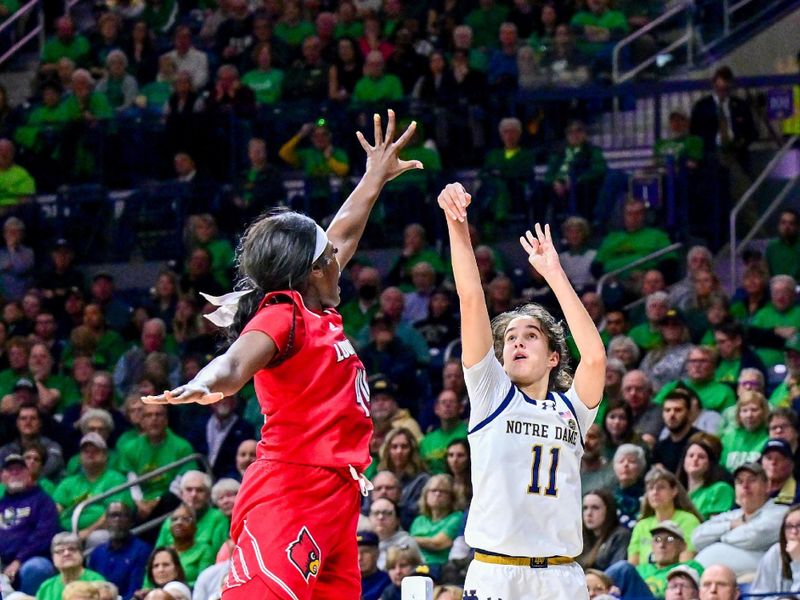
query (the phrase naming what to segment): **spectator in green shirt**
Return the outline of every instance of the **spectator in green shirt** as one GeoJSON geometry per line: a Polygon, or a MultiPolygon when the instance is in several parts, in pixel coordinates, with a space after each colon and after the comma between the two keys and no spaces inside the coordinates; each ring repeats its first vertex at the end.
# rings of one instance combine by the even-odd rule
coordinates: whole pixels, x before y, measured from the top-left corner
{"type": "Polygon", "coordinates": [[[43,582],[36,594],[36,600],[61,600],[64,588],[70,583],[76,581],[105,581],[101,574],[83,567],[83,555],[81,539],[77,535],[72,533],[63,532],[55,535],[52,540],[51,545],[52,559],[58,574],[43,582]]]}
{"type": "Polygon", "coordinates": [[[80,34],[76,34],[74,21],[68,16],[63,16],[56,20],[56,35],[48,40],[43,47],[41,57],[41,71],[46,72],[55,72],[57,68],[57,62],[64,57],[71,59],[78,66],[85,66],[89,62],[90,46],[87,38],[80,34]]]}
{"type": "Polygon", "coordinates": [[[465,19],[465,24],[471,27],[474,35],[474,45],[478,48],[485,48],[494,47],[497,43],[497,33],[502,23],[507,20],[508,12],[507,7],[492,0],[480,0],[479,6],[470,12],[465,19]]]}
{"type": "MultiPolygon", "coordinates": [[[[180,497],[183,502],[194,510],[197,519],[195,539],[197,543],[207,544],[215,554],[229,537],[230,521],[218,508],[211,506],[211,479],[208,474],[200,471],[192,470],[183,474],[180,483],[180,497]]],[[[156,542],[156,546],[173,545],[174,537],[171,531],[172,519],[170,518],[163,522],[156,542]]]]}
{"type": "Polygon", "coordinates": [[[647,296],[645,302],[645,311],[646,321],[634,327],[629,331],[628,335],[644,353],[654,349],[663,346],[664,342],[661,332],[661,322],[664,318],[670,309],[669,295],[663,291],[656,291],[647,296]]]}
{"type": "MultiPolygon", "coordinates": [[[[120,457],[120,470],[140,476],[187,456],[193,452],[189,442],[173,433],[168,427],[166,406],[161,405],[146,405],[142,412],[142,435],[132,439],[119,449],[120,457]]],[[[196,468],[195,462],[188,462],[146,482],[140,484],[140,490],[134,489],[134,497],[140,518],[147,518],[163,496],[168,493],[170,483],[176,476],[196,468]]]]}
{"type": "Polygon", "coordinates": [[[766,249],[766,260],[770,275],[790,275],[796,279],[800,278],[800,216],[794,209],[785,209],[780,212],[777,228],[778,237],[770,240],[766,249]]]}
{"type": "Polygon", "coordinates": [[[614,43],[626,35],[629,30],[627,19],[623,13],[609,8],[609,0],[586,0],[586,10],[578,11],[571,19],[570,24],[582,37],[578,43],[579,50],[593,57],[610,59],[611,53],[614,43]]]}
{"type": "Polygon", "coordinates": [[[664,596],[666,592],[668,574],[678,566],[684,565],[693,569],[700,574],[703,570],[702,565],[694,560],[682,561],[679,556],[684,552],[687,545],[686,541],[687,535],[678,524],[673,521],[662,521],[654,526],[651,530],[652,538],[652,561],[640,564],[636,569],[655,597],[660,598],[664,596]]]}
{"type": "Polygon", "coordinates": [[[689,493],[689,498],[704,520],[708,519],[717,514],[729,511],[733,507],[735,494],[733,486],[727,481],[728,477],[724,470],[719,463],[722,447],[719,438],[704,432],[697,432],[690,437],[677,472],[678,479],[689,493]]]}
{"type": "Polygon", "coordinates": [[[3,0],[0,4],[0,22],[5,20],[19,10],[19,4],[18,0],[3,0]]]}
{"type": "Polygon", "coordinates": [[[424,436],[420,444],[420,453],[428,468],[429,472],[433,474],[444,473],[446,469],[446,457],[448,446],[452,441],[467,438],[467,425],[461,418],[462,406],[460,400],[455,392],[451,390],[443,390],[437,398],[434,404],[434,414],[439,418],[440,426],[424,436]]]}
{"type": "Polygon", "coordinates": [[[10,207],[18,205],[27,200],[36,192],[36,183],[28,171],[15,163],[15,146],[9,139],[0,139],[0,210],[6,210],[10,207]]]}
{"type": "Polygon", "coordinates": [[[339,39],[344,37],[348,37],[354,39],[362,38],[364,30],[362,21],[358,17],[355,6],[350,0],[345,0],[339,3],[337,14],[337,23],[334,32],[335,38],[339,39]]]}
{"type": "Polygon", "coordinates": [[[608,215],[593,215],[593,209],[597,204],[598,193],[606,174],[607,166],[602,150],[588,140],[586,126],[583,122],[576,120],[569,123],[565,131],[565,144],[559,151],[552,152],[548,160],[548,166],[544,181],[549,188],[547,202],[552,204],[558,214],[566,212],[574,196],[575,207],[578,213],[587,218],[599,217],[606,218],[608,215]]]}
{"type": "Polygon", "coordinates": [[[442,565],[447,562],[450,549],[460,530],[463,513],[455,510],[456,501],[452,477],[445,474],[439,474],[431,477],[423,487],[419,501],[419,514],[412,523],[409,532],[421,550],[422,555],[426,563],[432,565],[442,565]]]}
{"type": "Polygon", "coordinates": [[[379,308],[378,296],[381,288],[381,279],[379,271],[375,267],[362,266],[354,278],[354,283],[356,290],[356,297],[340,307],[339,311],[342,316],[345,333],[351,338],[357,336],[361,329],[367,326],[379,308]]]}
{"type": "Polygon", "coordinates": [[[405,292],[413,291],[413,286],[411,282],[411,269],[420,262],[426,262],[432,266],[438,275],[443,275],[446,271],[443,260],[436,250],[427,246],[425,227],[417,223],[412,223],[405,228],[403,234],[403,245],[401,253],[396,260],[387,276],[387,282],[393,285],[399,285],[400,289],[405,292]]]}
{"type": "Polygon", "coordinates": [[[487,153],[481,173],[483,203],[492,217],[486,220],[490,223],[506,221],[513,205],[520,207],[525,204],[525,185],[532,180],[536,154],[521,145],[522,123],[518,118],[508,117],[501,120],[498,126],[498,132],[503,147],[491,150],[487,153]]]}
{"type": "Polygon", "coordinates": [[[33,150],[42,155],[49,153],[51,159],[55,151],[55,143],[53,142],[46,148],[47,139],[42,135],[49,128],[60,128],[64,121],[63,112],[61,106],[61,87],[58,82],[48,81],[42,84],[41,93],[42,103],[27,114],[25,124],[17,129],[14,137],[17,144],[29,150],[33,150]]]}
{"type": "Polygon", "coordinates": [[[750,321],[751,330],[756,329],[761,330],[762,335],[772,333],[776,341],[765,340],[761,343],[756,345],[756,352],[767,367],[772,367],[783,362],[784,355],[782,351],[785,344],[779,342],[790,339],[800,328],[800,307],[796,303],[796,281],[789,275],[775,275],[770,280],[770,295],[771,301],[757,311],[750,321]]]}
{"type": "MultiPolygon", "coordinates": [[[[604,273],[616,270],[667,246],[671,243],[667,233],[660,229],[646,226],[647,212],[645,204],[641,199],[629,198],[625,203],[623,214],[623,230],[611,231],[602,240],[596,257],[596,261],[604,273]]],[[[670,271],[677,260],[674,252],[655,260],[646,262],[635,269],[636,273],[658,267],[663,272],[670,271]]],[[[624,276],[628,276],[634,271],[628,271],[624,276]]]]}
{"type": "Polygon", "coordinates": [[[715,381],[714,376],[718,361],[719,355],[714,349],[706,346],[696,346],[689,352],[686,362],[686,377],[678,381],[673,381],[663,386],[655,396],[654,402],[661,405],[665,398],[679,385],[683,385],[693,390],[697,395],[703,409],[716,411],[720,413],[736,404],[736,397],[732,388],[728,385],[715,381]]]}
{"type": "Polygon", "coordinates": [[[661,163],[665,162],[667,156],[672,156],[679,165],[683,161],[688,169],[696,169],[699,163],[703,158],[703,140],[698,136],[689,134],[689,119],[685,112],[677,110],[670,113],[669,120],[669,137],[656,142],[654,149],[654,154],[657,161],[661,163]]]}
{"type": "Polygon", "coordinates": [[[255,47],[252,52],[252,58],[256,68],[245,73],[241,82],[252,89],[255,94],[257,103],[263,105],[271,105],[280,100],[284,75],[283,70],[272,67],[272,53],[271,46],[265,42],[255,47]]]}
{"type": "Polygon", "coordinates": [[[403,95],[402,83],[396,75],[384,73],[385,62],[382,53],[376,49],[367,54],[364,65],[364,76],[357,82],[352,95],[352,104],[355,106],[388,102],[402,99],[403,95]]]}
{"type": "MultiPolygon", "coordinates": [[[[126,483],[125,475],[108,468],[108,447],[102,436],[94,431],[84,435],[80,441],[80,472],[61,481],[55,490],[53,496],[59,510],[61,526],[66,530],[72,530],[72,519],[75,508],[86,499],[103,493],[114,487],[126,483]]],[[[90,540],[88,545],[95,546],[108,540],[105,530],[105,509],[112,502],[124,502],[133,508],[133,502],[129,492],[125,491],[99,502],[90,504],[81,512],[78,524],[78,534],[82,540],[90,540]]]]}
{"type": "Polygon", "coordinates": [[[279,19],[274,28],[274,35],[294,49],[298,49],[306,38],[315,35],[315,28],[313,24],[303,18],[299,0],[290,0],[284,3],[283,16],[279,19]]]}
{"type": "Polygon", "coordinates": [[[172,514],[170,518],[171,523],[170,530],[174,541],[172,545],[177,550],[186,578],[186,582],[189,586],[193,586],[202,570],[214,564],[215,558],[215,553],[207,543],[200,541],[197,537],[197,521],[196,512],[183,502],[172,514]]]}
{"type": "Polygon", "coordinates": [[[214,278],[223,288],[228,289],[231,284],[231,275],[234,265],[234,250],[230,242],[219,235],[216,219],[211,214],[206,213],[198,215],[192,215],[188,220],[189,242],[190,248],[204,248],[209,252],[212,262],[211,268],[214,278]]]}

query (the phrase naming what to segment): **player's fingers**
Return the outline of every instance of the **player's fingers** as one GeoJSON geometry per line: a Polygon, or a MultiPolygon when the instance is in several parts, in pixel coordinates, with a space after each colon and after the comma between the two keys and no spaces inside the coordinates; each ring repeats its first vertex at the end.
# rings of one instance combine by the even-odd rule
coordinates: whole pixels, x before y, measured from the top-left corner
{"type": "Polygon", "coordinates": [[[205,404],[209,404],[217,402],[224,398],[224,393],[220,392],[213,392],[203,396],[202,402],[205,404]]]}
{"type": "Polygon", "coordinates": [[[526,236],[520,236],[519,240],[525,252],[529,254],[529,255],[533,253],[533,248],[531,245],[525,237],[526,236]]]}
{"type": "Polygon", "coordinates": [[[146,404],[166,404],[167,402],[165,395],[162,394],[158,395],[149,395],[141,397],[142,402],[146,404]]]}
{"type": "Polygon", "coordinates": [[[392,143],[395,130],[395,114],[392,109],[388,109],[387,126],[385,137],[385,142],[388,144],[392,143]]]}
{"type": "Polygon", "coordinates": [[[371,147],[364,136],[360,131],[356,131],[356,136],[360,144],[365,151],[368,152],[372,149],[371,147]]]}
{"type": "Polygon", "coordinates": [[[411,123],[402,135],[398,139],[394,144],[399,148],[403,148],[409,141],[414,134],[417,125],[416,121],[412,121],[411,123]]]}
{"type": "Polygon", "coordinates": [[[381,145],[383,141],[383,135],[381,125],[381,119],[379,114],[377,113],[373,114],[374,133],[374,142],[375,146],[381,145]]]}
{"type": "Polygon", "coordinates": [[[544,227],[545,238],[549,241],[552,242],[552,240],[550,228],[549,224],[546,223],[544,227]]]}
{"type": "Polygon", "coordinates": [[[541,243],[545,241],[545,235],[539,222],[538,224],[538,221],[535,225],[535,230],[536,236],[539,242],[541,243]]]}

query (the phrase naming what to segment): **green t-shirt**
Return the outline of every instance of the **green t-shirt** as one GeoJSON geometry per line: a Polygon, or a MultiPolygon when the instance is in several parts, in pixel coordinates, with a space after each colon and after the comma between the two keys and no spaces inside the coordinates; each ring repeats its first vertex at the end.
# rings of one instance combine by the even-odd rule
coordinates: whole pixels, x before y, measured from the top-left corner
{"type": "Polygon", "coordinates": [[[235,252],[231,244],[227,239],[217,238],[210,241],[206,244],[201,246],[211,254],[211,272],[215,279],[224,289],[228,289],[231,285],[229,272],[233,268],[235,259],[235,252]]]}
{"type": "Polygon", "coordinates": [[[428,471],[432,474],[438,474],[446,472],[446,459],[447,447],[453,440],[462,439],[466,440],[468,431],[466,423],[462,421],[452,430],[448,432],[444,432],[441,428],[436,429],[423,437],[420,443],[420,454],[422,458],[428,466],[428,471]]]}
{"type": "Polygon", "coordinates": [[[469,25],[473,31],[473,44],[475,48],[494,47],[499,44],[499,29],[501,24],[506,21],[508,13],[508,7],[500,5],[495,5],[487,9],[477,8],[471,11],[465,18],[465,24],[469,25]]]}
{"type": "Polygon", "coordinates": [[[611,39],[606,42],[591,42],[586,40],[582,35],[578,36],[576,46],[579,51],[592,57],[600,54],[609,43],[613,43],[615,37],[619,37],[627,33],[629,29],[627,19],[623,13],[619,11],[607,9],[600,16],[589,11],[579,11],[573,17],[570,23],[571,27],[580,27],[593,26],[611,31],[611,39]]]}
{"type": "MultiPolygon", "coordinates": [[[[315,148],[303,148],[296,151],[302,169],[307,176],[316,177],[325,177],[335,175],[328,165],[323,152],[315,148]]],[[[349,164],[349,160],[347,154],[341,149],[334,147],[332,154],[333,158],[338,162],[349,164]]]]}
{"type": "Polygon", "coordinates": [[[736,385],[738,381],[738,377],[741,370],[741,361],[740,357],[735,359],[721,359],[718,366],[715,371],[714,380],[720,383],[729,385],[731,384],[736,385]]]}
{"type": "Polygon", "coordinates": [[[736,396],[733,390],[730,386],[713,381],[702,383],[698,383],[688,380],[672,381],[663,386],[655,396],[652,401],[659,405],[663,404],[664,398],[676,388],[679,382],[692,390],[697,394],[701,404],[704,409],[720,412],[736,403],[736,396]]]}
{"type": "Polygon", "coordinates": [[[339,311],[342,318],[345,334],[349,337],[356,337],[363,328],[368,325],[372,318],[379,310],[379,303],[373,304],[366,312],[362,312],[357,298],[343,305],[339,311]]]}
{"type": "Polygon", "coordinates": [[[731,510],[734,504],[735,498],[735,492],[733,487],[728,483],[724,481],[718,481],[707,486],[701,487],[689,493],[689,498],[700,513],[706,520],[715,515],[731,510]]]}
{"type": "Polygon", "coordinates": [[[48,126],[57,126],[62,124],[65,120],[60,102],[56,107],[50,107],[43,105],[32,110],[28,116],[25,124],[17,129],[15,133],[15,141],[22,146],[29,148],[37,148],[40,144],[39,134],[48,126]]]}
{"type": "MultiPolygon", "coordinates": [[[[113,109],[104,93],[94,92],[89,96],[88,110],[96,119],[112,119],[114,115],[113,109]]],[[[74,95],[70,94],[64,100],[62,104],[63,115],[66,121],[79,121],[84,119],[84,112],[78,102],[74,95]]]]}
{"type": "Polygon", "coordinates": [[[344,37],[350,37],[357,40],[364,35],[363,24],[360,20],[355,20],[349,23],[337,23],[334,30],[334,37],[337,39],[344,37]]]}
{"type": "Polygon", "coordinates": [[[694,135],[684,135],[675,138],[658,140],[655,145],[654,149],[654,153],[657,158],[662,159],[667,155],[671,155],[678,159],[683,159],[697,161],[703,160],[703,141],[701,137],[694,135]]]}
{"type": "Polygon", "coordinates": [[[75,35],[69,43],[65,43],[57,37],[52,38],[46,42],[43,48],[41,58],[41,62],[47,64],[57,63],[59,59],[66,57],[72,60],[79,67],[84,66],[89,56],[90,46],[87,38],[81,35],[75,35]]]}
{"type": "MultiPolygon", "coordinates": [[[[638,556],[640,564],[648,562],[652,551],[652,535],[649,531],[660,522],[654,515],[649,517],[639,520],[633,529],[627,552],[628,558],[634,557],[638,556]]],[[[695,550],[691,542],[691,535],[694,530],[700,523],[697,517],[691,513],[677,508],[670,519],[680,526],[684,534],[688,550],[695,550]]]]}
{"type": "MultiPolygon", "coordinates": [[[[79,474],[66,477],[56,487],[53,499],[62,509],[60,513],[60,522],[63,529],[70,532],[72,528],[71,519],[75,507],[81,502],[89,497],[101,494],[118,485],[126,483],[126,477],[118,472],[107,468],[95,481],[89,481],[83,472],[79,474]]],[[[79,529],[83,529],[91,525],[103,516],[108,505],[113,502],[124,502],[132,508],[135,506],[129,491],[125,491],[98,502],[88,505],[81,513],[78,524],[79,529]]]]}
{"type": "Polygon", "coordinates": [[[403,96],[402,84],[397,76],[392,74],[385,74],[380,77],[376,78],[364,76],[356,83],[352,97],[353,104],[366,104],[383,102],[388,101],[400,100],[403,96]]]}
{"type": "Polygon", "coordinates": [[[196,542],[193,546],[183,552],[179,552],[180,561],[185,573],[187,586],[193,587],[200,573],[205,569],[215,563],[216,554],[209,545],[196,542]]]}
{"type": "MultiPolygon", "coordinates": [[[[144,434],[131,440],[123,446],[118,445],[118,450],[120,454],[120,466],[123,472],[133,472],[138,475],[142,475],[189,455],[194,451],[188,441],[174,434],[171,430],[167,429],[165,440],[156,445],[152,445],[144,434]]],[[[172,480],[178,475],[197,468],[193,460],[141,484],[144,499],[150,500],[159,498],[166,493],[172,480]]]]}
{"type": "MultiPolygon", "coordinates": [[[[777,327],[792,327],[800,329],[800,306],[794,305],[784,312],[778,312],[771,302],[756,312],[750,322],[751,326],[763,329],[773,329],[777,327]]],[[[768,368],[773,367],[784,362],[784,351],[771,348],[756,348],[755,351],[768,368]]]]}
{"type": "Polygon", "coordinates": [[[57,389],[60,393],[60,399],[55,412],[62,413],[69,406],[80,403],[81,399],[80,391],[72,378],[64,375],[52,374],[44,380],[43,385],[47,388],[57,389]]]}
{"type": "Polygon", "coordinates": [[[15,383],[21,378],[28,378],[32,380],[29,372],[19,373],[14,372],[11,368],[0,371],[0,397],[12,393],[15,383]]]}
{"type": "Polygon", "coordinates": [[[161,113],[167,104],[172,93],[172,85],[166,81],[153,81],[141,87],[139,93],[146,98],[147,107],[151,109],[156,109],[161,113]]]}
{"type": "Polygon", "coordinates": [[[250,71],[245,74],[242,79],[242,83],[252,89],[255,94],[257,103],[262,104],[273,104],[280,100],[284,75],[283,70],[272,68],[266,72],[256,69],[250,71]]]}
{"type": "MultiPolygon", "coordinates": [[[[62,600],[62,595],[65,585],[60,574],[58,574],[42,582],[35,596],[36,600],[62,600]]],[[[76,580],[89,582],[94,581],[105,581],[104,577],[98,573],[89,569],[84,568],[81,574],[76,580]]]]}
{"type": "Polygon", "coordinates": [[[639,348],[646,352],[659,347],[663,346],[664,342],[660,330],[652,328],[649,322],[645,322],[634,327],[628,332],[628,336],[636,343],[639,348]]]}
{"type": "Polygon", "coordinates": [[[722,449],[720,464],[730,472],[746,462],[758,462],[764,446],[769,437],[766,426],[752,432],[737,426],[733,426],[724,431],[721,437],[722,449]]]}
{"type": "Polygon", "coordinates": [[[315,35],[315,27],[310,21],[302,20],[295,24],[291,24],[281,21],[275,24],[274,29],[274,35],[288,44],[288,45],[296,48],[300,46],[306,38],[315,35]]]}
{"type": "Polygon", "coordinates": [[[800,279],[800,237],[793,244],[789,244],[777,237],[769,242],[766,249],[765,256],[770,274],[772,276],[780,274],[790,275],[796,279],[800,279]]]}
{"type": "MultiPolygon", "coordinates": [[[[659,229],[646,227],[634,232],[622,231],[614,231],[608,234],[602,241],[595,260],[602,265],[605,272],[613,271],[670,245],[670,240],[666,233],[659,229]]],[[[645,271],[656,267],[656,261],[649,261],[635,269],[639,271],[645,271]]],[[[660,258],[659,261],[674,257],[674,252],[660,258]]]]}
{"type": "Polygon", "coordinates": [[[12,164],[8,169],[0,172],[0,206],[14,206],[20,203],[23,199],[36,193],[36,185],[33,178],[26,169],[16,164],[12,164]]]}
{"type": "Polygon", "coordinates": [[[658,598],[664,598],[666,594],[667,584],[667,576],[670,571],[679,565],[686,565],[696,570],[698,574],[702,574],[704,568],[699,563],[693,560],[672,564],[665,567],[658,567],[656,564],[650,563],[639,564],[636,569],[640,576],[648,586],[653,595],[658,598]]]}
{"type": "MultiPolygon", "coordinates": [[[[206,544],[216,553],[227,540],[230,536],[230,522],[219,509],[212,507],[207,509],[197,523],[197,529],[195,537],[196,544],[206,544]]],[[[162,524],[156,544],[156,546],[168,546],[174,544],[174,539],[170,530],[171,523],[171,519],[167,518],[162,524]]]]}
{"type": "MultiPolygon", "coordinates": [[[[442,532],[453,541],[456,538],[461,526],[463,515],[461,511],[456,511],[437,521],[434,521],[429,517],[422,515],[417,516],[412,523],[409,532],[411,536],[420,537],[433,537],[442,532]]],[[[437,565],[441,565],[447,562],[450,550],[451,549],[447,548],[439,551],[420,549],[423,559],[426,564],[437,565]]]]}
{"type": "Polygon", "coordinates": [[[787,381],[783,380],[775,389],[770,396],[768,401],[771,407],[775,408],[791,406],[790,405],[792,398],[787,381]]]}
{"type": "MultiPolygon", "coordinates": [[[[71,457],[67,463],[64,475],[66,477],[81,474],[80,454],[76,454],[71,457]]],[[[119,454],[115,448],[109,448],[107,451],[108,455],[107,464],[108,469],[119,472],[121,472],[119,465],[119,454]]],[[[122,437],[121,435],[117,442],[118,446],[122,437]]]]}

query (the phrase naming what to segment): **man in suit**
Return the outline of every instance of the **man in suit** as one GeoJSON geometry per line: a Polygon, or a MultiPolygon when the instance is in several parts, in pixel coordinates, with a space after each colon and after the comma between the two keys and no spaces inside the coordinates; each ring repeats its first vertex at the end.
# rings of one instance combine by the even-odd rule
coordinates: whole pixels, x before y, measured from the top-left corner
{"type": "Polygon", "coordinates": [[[212,473],[215,479],[226,476],[236,472],[236,456],[238,447],[242,441],[255,438],[255,432],[253,426],[239,416],[235,411],[238,399],[236,395],[230,396],[210,405],[211,413],[204,425],[195,429],[197,435],[190,438],[196,451],[207,454],[212,468],[212,473]]]}
{"type": "MultiPolygon", "coordinates": [[[[752,182],[749,172],[750,163],[749,146],[758,137],[749,105],[746,101],[731,94],[734,82],[733,73],[729,67],[723,66],[715,71],[712,80],[712,94],[702,98],[694,105],[691,116],[690,133],[702,137],[708,160],[707,167],[712,169],[719,168],[722,176],[727,176],[727,187],[723,183],[720,189],[729,191],[730,198],[723,198],[715,221],[723,220],[726,224],[730,205],[736,203],[752,182]]],[[[754,220],[754,215],[745,215],[745,221],[754,220]]]]}

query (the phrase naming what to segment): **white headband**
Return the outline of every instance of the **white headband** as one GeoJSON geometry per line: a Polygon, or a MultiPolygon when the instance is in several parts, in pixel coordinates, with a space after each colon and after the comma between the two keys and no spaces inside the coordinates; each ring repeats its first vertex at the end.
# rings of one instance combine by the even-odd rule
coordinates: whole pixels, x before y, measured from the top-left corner
{"type": "MultiPolygon", "coordinates": [[[[201,292],[200,293],[208,302],[215,306],[220,307],[213,312],[203,316],[218,327],[228,327],[233,324],[234,318],[238,309],[238,301],[244,296],[255,290],[253,289],[230,292],[221,296],[214,296],[201,292]]],[[[315,245],[312,263],[317,261],[322,255],[326,249],[329,241],[326,232],[316,223],[316,232],[315,245]]]]}
{"type": "Polygon", "coordinates": [[[312,263],[317,261],[322,255],[327,247],[329,241],[326,232],[317,224],[315,224],[316,228],[316,236],[314,254],[313,253],[312,263]]]}

